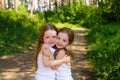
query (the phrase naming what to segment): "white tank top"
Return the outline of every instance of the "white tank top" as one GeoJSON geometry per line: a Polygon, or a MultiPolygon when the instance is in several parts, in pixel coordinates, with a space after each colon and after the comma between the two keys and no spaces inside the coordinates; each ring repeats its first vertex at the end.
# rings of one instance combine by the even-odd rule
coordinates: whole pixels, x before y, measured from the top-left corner
{"type": "Polygon", "coordinates": [[[68,67],[68,65],[64,63],[60,65],[56,71],[56,80],[73,80],[71,72],[70,65],[68,67]]]}
{"type": "MultiPolygon", "coordinates": [[[[45,67],[43,63],[42,57],[42,53],[39,53],[38,58],[38,68],[36,72],[35,79],[36,80],[55,80],[55,70],[53,70],[49,67],[45,67]]],[[[53,54],[55,50],[56,49],[51,48],[50,47],[50,50],[53,54]]]]}

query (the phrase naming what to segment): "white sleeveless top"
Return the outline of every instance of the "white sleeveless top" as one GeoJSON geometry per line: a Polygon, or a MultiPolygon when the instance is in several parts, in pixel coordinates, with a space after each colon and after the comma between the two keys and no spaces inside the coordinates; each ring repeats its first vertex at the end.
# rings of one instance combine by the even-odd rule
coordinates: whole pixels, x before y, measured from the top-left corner
{"type": "MultiPolygon", "coordinates": [[[[36,72],[36,74],[34,80],[55,80],[55,70],[53,70],[49,67],[45,67],[43,63],[42,57],[42,53],[39,53],[38,58],[38,68],[36,72]]],[[[53,54],[55,50],[56,49],[51,48],[50,49],[53,54]]]]}
{"type": "Polygon", "coordinates": [[[58,68],[55,73],[56,73],[56,79],[54,80],[73,80],[71,73],[70,64],[68,67],[68,65],[64,63],[62,64],[58,67],[58,68]]]}

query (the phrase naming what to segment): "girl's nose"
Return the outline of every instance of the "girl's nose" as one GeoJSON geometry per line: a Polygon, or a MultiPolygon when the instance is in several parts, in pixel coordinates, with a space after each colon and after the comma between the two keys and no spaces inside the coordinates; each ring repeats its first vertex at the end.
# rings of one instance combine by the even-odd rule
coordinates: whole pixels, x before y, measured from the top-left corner
{"type": "Polygon", "coordinates": [[[57,41],[60,43],[61,43],[61,40],[57,41]]]}
{"type": "Polygon", "coordinates": [[[52,38],[50,38],[50,41],[54,41],[54,39],[52,38]]]}

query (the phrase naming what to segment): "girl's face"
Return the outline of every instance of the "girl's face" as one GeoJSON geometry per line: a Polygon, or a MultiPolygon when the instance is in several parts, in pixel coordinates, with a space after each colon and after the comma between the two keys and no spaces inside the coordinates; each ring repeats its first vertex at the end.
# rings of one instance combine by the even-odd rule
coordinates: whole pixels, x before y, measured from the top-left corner
{"type": "Polygon", "coordinates": [[[43,38],[44,43],[47,44],[49,45],[47,46],[53,47],[55,45],[57,33],[55,30],[48,30],[46,31],[45,32],[43,38]]]}
{"type": "Polygon", "coordinates": [[[65,33],[59,32],[57,37],[56,44],[57,48],[64,48],[68,46],[69,44],[69,38],[67,34],[65,33]]]}

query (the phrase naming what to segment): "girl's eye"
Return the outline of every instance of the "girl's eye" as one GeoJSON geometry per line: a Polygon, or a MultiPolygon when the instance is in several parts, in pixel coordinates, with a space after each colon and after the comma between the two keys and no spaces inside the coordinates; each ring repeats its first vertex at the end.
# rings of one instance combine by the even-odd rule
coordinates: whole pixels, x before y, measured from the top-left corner
{"type": "Polygon", "coordinates": [[[58,36],[57,39],[60,39],[58,36]]]}
{"type": "Polygon", "coordinates": [[[53,36],[53,38],[56,38],[56,36],[53,36]]]}
{"type": "Polygon", "coordinates": [[[50,37],[45,37],[48,38],[50,37]]]}
{"type": "Polygon", "coordinates": [[[63,42],[66,42],[66,40],[63,40],[63,42]]]}

